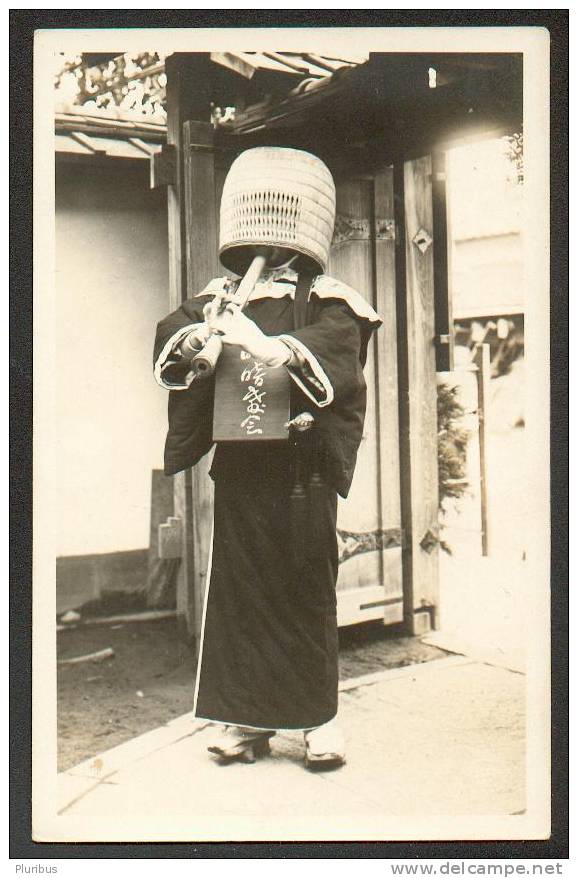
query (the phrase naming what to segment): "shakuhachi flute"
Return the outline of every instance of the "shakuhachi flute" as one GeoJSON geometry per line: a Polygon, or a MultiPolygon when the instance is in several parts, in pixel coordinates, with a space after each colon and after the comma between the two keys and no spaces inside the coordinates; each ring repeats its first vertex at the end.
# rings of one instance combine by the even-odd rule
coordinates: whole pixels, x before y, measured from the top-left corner
{"type": "MultiPolygon", "coordinates": [[[[218,359],[222,351],[223,343],[219,335],[212,334],[204,347],[192,360],[192,369],[197,377],[207,377],[213,373],[218,359]]],[[[259,252],[253,259],[238,288],[232,299],[233,303],[243,309],[248,302],[256,284],[260,277],[263,270],[267,263],[267,256],[259,252]]]]}

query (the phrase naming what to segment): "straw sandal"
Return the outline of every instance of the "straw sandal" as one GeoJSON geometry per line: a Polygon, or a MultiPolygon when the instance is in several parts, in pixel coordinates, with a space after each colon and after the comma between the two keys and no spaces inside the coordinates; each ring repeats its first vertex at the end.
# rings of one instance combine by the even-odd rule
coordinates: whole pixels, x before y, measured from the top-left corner
{"type": "Polygon", "coordinates": [[[342,732],[334,722],[329,722],[317,728],[304,732],[306,750],[305,755],[305,767],[311,770],[328,770],[340,767],[345,764],[345,742],[342,732]]]}
{"type": "Polygon", "coordinates": [[[212,744],[208,746],[208,751],[218,756],[221,762],[227,764],[233,762],[239,762],[251,764],[258,758],[268,755],[270,751],[270,739],[275,735],[275,731],[263,731],[233,726],[226,726],[218,735],[212,744]]]}

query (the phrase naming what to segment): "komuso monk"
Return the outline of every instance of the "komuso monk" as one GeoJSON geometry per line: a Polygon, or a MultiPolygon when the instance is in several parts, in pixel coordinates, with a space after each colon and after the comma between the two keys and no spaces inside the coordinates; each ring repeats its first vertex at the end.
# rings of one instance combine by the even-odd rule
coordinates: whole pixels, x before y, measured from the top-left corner
{"type": "Polygon", "coordinates": [[[285,441],[263,441],[259,434],[260,402],[254,404],[243,441],[217,441],[211,471],[215,487],[213,546],[195,691],[195,716],[215,723],[215,735],[209,749],[222,760],[250,761],[267,750],[278,729],[303,730],[306,766],[313,768],[337,767],[345,762],[345,744],[337,723],[338,646],[335,590],[338,564],[336,529],[337,495],[348,496],[364,424],[366,388],[363,372],[369,340],[381,321],[358,292],[325,274],[335,221],[335,184],[322,160],[301,150],[263,147],[242,152],[230,168],[221,200],[220,260],[232,275],[215,279],[158,324],[154,354],[154,374],[159,384],[169,390],[169,429],[165,449],[165,471],[168,476],[192,466],[213,447],[215,375],[219,376],[219,361],[210,376],[196,372],[195,359],[218,336],[223,347],[238,346],[249,360],[254,389],[266,370],[285,370],[290,377],[290,410],[285,441]],[[244,307],[235,298],[242,277],[258,254],[265,255],[264,266],[244,307]]]}

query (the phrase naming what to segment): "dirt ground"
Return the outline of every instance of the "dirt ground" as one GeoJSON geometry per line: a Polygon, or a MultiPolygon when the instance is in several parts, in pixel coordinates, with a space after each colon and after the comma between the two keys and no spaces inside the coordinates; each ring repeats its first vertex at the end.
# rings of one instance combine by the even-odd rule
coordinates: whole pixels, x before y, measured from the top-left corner
{"type": "MultiPolygon", "coordinates": [[[[81,625],[58,633],[58,659],[75,657],[111,647],[115,657],[99,663],[87,663],[58,667],[58,766],[61,771],[168,721],[192,709],[196,661],[193,652],[178,638],[175,619],[164,619],[159,621],[90,626],[81,625]]],[[[441,649],[421,643],[419,639],[405,636],[398,626],[385,627],[379,623],[370,623],[340,630],[340,678],[344,679],[439,658],[448,654],[441,649]]]]}

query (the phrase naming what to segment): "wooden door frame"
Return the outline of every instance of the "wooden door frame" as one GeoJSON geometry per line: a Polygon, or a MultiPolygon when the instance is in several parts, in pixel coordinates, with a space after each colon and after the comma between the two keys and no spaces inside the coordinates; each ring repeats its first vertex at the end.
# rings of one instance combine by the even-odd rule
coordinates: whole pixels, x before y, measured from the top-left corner
{"type": "MultiPolygon", "coordinates": [[[[376,285],[379,297],[389,283],[396,287],[395,308],[378,299],[386,317],[395,322],[397,346],[396,362],[388,365],[397,373],[399,415],[401,525],[403,530],[402,565],[405,625],[410,633],[419,634],[436,625],[439,596],[437,565],[439,548],[437,458],[436,343],[439,338],[439,311],[436,325],[434,265],[438,278],[447,278],[447,266],[434,261],[434,222],[446,222],[438,204],[434,216],[431,157],[395,163],[394,168],[374,177],[376,194],[380,190],[395,213],[395,260],[376,259],[376,285]],[[433,240],[422,252],[415,240],[417,231],[424,231],[433,240]]],[[[214,176],[214,153],[212,149],[209,93],[210,59],[207,53],[168,56],[167,63],[168,146],[173,152],[173,177],[168,189],[170,308],[177,308],[188,295],[203,287],[217,268],[217,204],[208,197],[214,176]],[[198,238],[204,245],[193,254],[192,238],[198,238]],[[205,211],[197,210],[199,192],[205,211]]],[[[177,585],[177,609],[182,637],[199,645],[203,597],[207,576],[209,528],[212,517],[212,501],[206,461],[174,477],[175,514],[182,522],[182,556],[177,585]]],[[[382,382],[385,353],[380,350],[375,373],[382,382]]],[[[387,412],[379,412],[380,427],[387,412]]]]}

